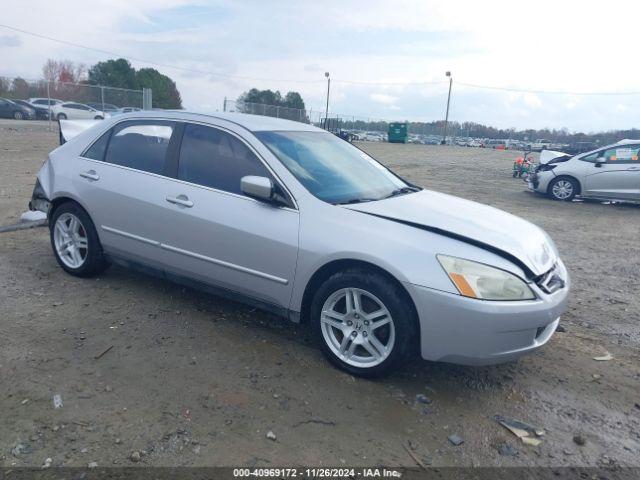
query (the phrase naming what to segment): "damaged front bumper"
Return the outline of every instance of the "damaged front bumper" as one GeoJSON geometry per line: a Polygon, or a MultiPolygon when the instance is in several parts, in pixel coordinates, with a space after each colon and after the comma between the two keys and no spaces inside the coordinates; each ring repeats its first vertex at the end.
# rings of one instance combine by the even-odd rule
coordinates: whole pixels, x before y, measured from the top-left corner
{"type": "Polygon", "coordinates": [[[51,206],[51,202],[47,197],[40,183],[39,179],[37,179],[34,188],[31,199],[29,202],[29,210],[34,211],[39,211],[44,212],[48,216],[51,206]]]}

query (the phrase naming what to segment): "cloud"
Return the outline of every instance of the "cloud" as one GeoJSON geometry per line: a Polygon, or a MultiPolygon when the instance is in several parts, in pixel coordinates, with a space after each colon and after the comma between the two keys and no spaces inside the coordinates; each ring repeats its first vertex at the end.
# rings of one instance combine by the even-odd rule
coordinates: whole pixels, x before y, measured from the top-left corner
{"type": "MultiPolygon", "coordinates": [[[[508,87],[581,92],[635,90],[640,67],[629,61],[636,41],[640,4],[610,0],[604,10],[601,5],[581,4],[577,22],[575,1],[539,0],[535,9],[504,0],[467,1],[457,0],[324,0],[320,2],[242,0],[92,0],[23,0],[2,5],[3,23],[23,29],[139,59],[197,70],[189,72],[132,60],[136,68],[152,66],[176,80],[187,108],[199,110],[220,108],[225,97],[233,99],[251,87],[300,91],[308,107],[323,110],[326,94],[325,70],[331,72],[330,110],[356,116],[376,117],[395,116],[415,120],[438,120],[444,117],[448,84],[443,72],[452,71],[453,79],[450,119],[474,121],[506,127],[549,127],[592,130],[638,126],[634,113],[640,109],[640,96],[596,96],[528,94],[465,87],[462,83],[508,87]],[[615,25],[615,35],[591,35],[584,32],[601,32],[604,25],[615,25]],[[584,65],[621,65],[621,68],[590,69],[586,75],[584,65]],[[67,28],[71,13],[74,28],[67,28]],[[32,13],[27,20],[24,15],[25,8],[32,13]]],[[[0,29],[3,75],[38,78],[46,58],[69,59],[91,65],[111,56],[0,29]]]]}
{"type": "Polygon", "coordinates": [[[22,45],[22,42],[20,38],[16,35],[0,35],[0,47],[18,47],[22,45]]]}
{"type": "Polygon", "coordinates": [[[373,93],[369,95],[370,99],[375,102],[387,105],[391,105],[397,101],[397,97],[392,96],[387,94],[379,93],[373,93]]]}

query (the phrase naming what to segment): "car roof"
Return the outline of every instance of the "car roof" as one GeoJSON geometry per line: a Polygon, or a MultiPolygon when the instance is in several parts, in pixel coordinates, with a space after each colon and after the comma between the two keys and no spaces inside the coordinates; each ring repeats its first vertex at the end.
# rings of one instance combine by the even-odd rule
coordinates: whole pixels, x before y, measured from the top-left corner
{"type": "Polygon", "coordinates": [[[621,145],[634,144],[638,144],[640,141],[639,139],[623,139],[611,145],[621,145]]]}
{"type": "Polygon", "coordinates": [[[119,121],[127,117],[134,118],[156,118],[160,117],[186,121],[194,121],[208,123],[216,123],[212,120],[217,119],[228,121],[240,126],[252,132],[265,131],[310,131],[325,132],[325,131],[312,125],[300,122],[265,116],[241,113],[223,112],[218,112],[209,114],[190,112],[182,110],[143,110],[113,117],[119,121]]]}

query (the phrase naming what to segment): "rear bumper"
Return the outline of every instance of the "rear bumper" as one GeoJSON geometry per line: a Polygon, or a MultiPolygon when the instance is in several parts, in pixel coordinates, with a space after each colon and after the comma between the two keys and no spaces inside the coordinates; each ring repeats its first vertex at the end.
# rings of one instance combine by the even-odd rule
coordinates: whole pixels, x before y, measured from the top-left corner
{"type": "Polygon", "coordinates": [[[422,357],[427,360],[470,365],[485,365],[505,362],[516,359],[544,345],[551,337],[555,331],[561,315],[566,310],[569,288],[568,276],[565,287],[549,295],[535,289],[539,299],[531,301],[517,301],[513,302],[476,300],[445,292],[415,285],[407,285],[418,311],[421,329],[420,340],[422,357]]]}
{"type": "Polygon", "coordinates": [[[31,199],[28,204],[29,210],[34,211],[39,211],[43,212],[48,215],[51,205],[50,201],[47,197],[40,183],[39,179],[37,179],[34,188],[31,199]]]}

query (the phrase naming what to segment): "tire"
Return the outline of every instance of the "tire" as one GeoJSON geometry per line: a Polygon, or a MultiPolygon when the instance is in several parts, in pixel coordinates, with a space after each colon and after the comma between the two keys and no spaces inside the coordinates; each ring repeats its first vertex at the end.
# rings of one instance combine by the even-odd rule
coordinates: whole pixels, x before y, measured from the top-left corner
{"type": "Polygon", "coordinates": [[[337,273],[328,278],[316,292],[312,300],[310,312],[313,335],[327,359],[335,366],[351,374],[368,378],[384,375],[396,369],[410,359],[415,357],[418,349],[418,319],[410,299],[404,290],[381,274],[361,269],[355,269],[337,273]],[[354,294],[358,297],[361,308],[351,309],[351,313],[347,313],[347,294],[351,300],[354,294]],[[370,316],[374,312],[383,312],[376,317],[370,316]]]}
{"type": "Polygon", "coordinates": [[[94,224],[86,211],[75,202],[66,202],[56,208],[50,218],[49,222],[51,243],[54,255],[59,265],[69,274],[80,277],[92,277],[104,271],[108,265],[104,257],[102,248],[94,224]]]}
{"type": "Polygon", "coordinates": [[[19,111],[15,111],[13,115],[13,118],[16,120],[23,120],[24,118],[24,117],[23,113],[19,111]]]}
{"type": "Polygon", "coordinates": [[[579,190],[579,185],[577,181],[570,177],[558,177],[551,182],[548,188],[548,193],[551,198],[558,201],[571,201],[575,197],[579,190]]]}
{"type": "Polygon", "coordinates": [[[56,118],[58,119],[56,120],[65,120],[67,119],[67,115],[63,113],[59,113],[56,118]]]}

